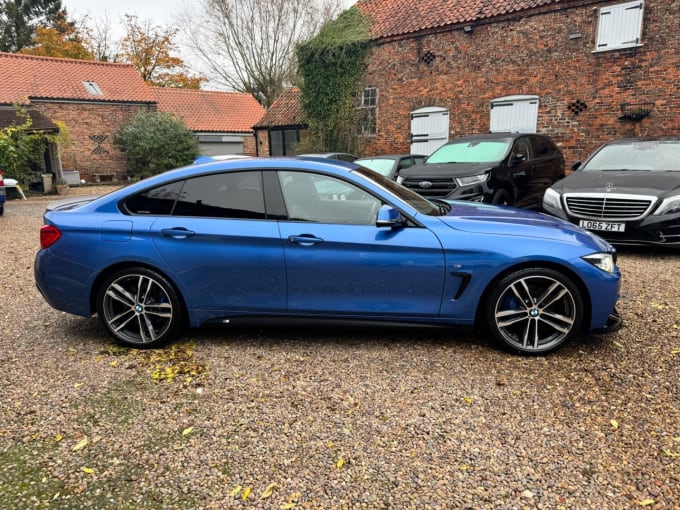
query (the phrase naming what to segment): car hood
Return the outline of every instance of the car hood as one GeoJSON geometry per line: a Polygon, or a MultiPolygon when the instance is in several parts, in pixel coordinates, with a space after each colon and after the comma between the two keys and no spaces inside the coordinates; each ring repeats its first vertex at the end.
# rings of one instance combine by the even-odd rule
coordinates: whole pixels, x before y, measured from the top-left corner
{"type": "Polygon", "coordinates": [[[547,239],[552,239],[557,241],[590,245],[596,250],[608,251],[612,248],[608,243],[595,234],[584,230],[573,224],[552,216],[524,209],[461,201],[446,201],[452,206],[447,215],[438,218],[454,230],[475,233],[505,235],[516,237],[527,237],[547,239]]]}
{"type": "Polygon", "coordinates": [[[680,172],[662,172],[636,171],[628,170],[626,171],[577,171],[554,184],[551,188],[561,193],[600,193],[648,195],[663,197],[680,193],[680,172]]]}
{"type": "Polygon", "coordinates": [[[399,175],[404,178],[414,178],[446,176],[450,176],[463,177],[482,174],[499,165],[499,163],[490,163],[425,163],[401,170],[399,175]]]}

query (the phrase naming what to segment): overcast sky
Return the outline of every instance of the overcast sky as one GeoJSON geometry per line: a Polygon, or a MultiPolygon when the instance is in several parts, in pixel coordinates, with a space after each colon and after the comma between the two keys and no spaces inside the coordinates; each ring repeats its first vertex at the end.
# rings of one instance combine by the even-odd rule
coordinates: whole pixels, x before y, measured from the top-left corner
{"type": "Polygon", "coordinates": [[[114,35],[118,35],[122,25],[123,14],[136,14],[141,21],[151,20],[154,25],[164,25],[173,23],[175,16],[181,12],[182,6],[182,0],[116,0],[112,2],[101,0],[62,0],[62,4],[67,10],[69,17],[79,19],[86,15],[102,20],[108,15],[114,35]]]}

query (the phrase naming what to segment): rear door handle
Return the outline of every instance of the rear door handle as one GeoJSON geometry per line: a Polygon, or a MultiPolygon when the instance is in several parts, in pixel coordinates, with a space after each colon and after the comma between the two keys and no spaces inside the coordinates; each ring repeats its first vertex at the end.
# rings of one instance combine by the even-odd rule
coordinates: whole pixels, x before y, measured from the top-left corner
{"type": "Polygon", "coordinates": [[[161,234],[167,237],[171,237],[177,239],[183,239],[195,235],[195,232],[182,227],[175,227],[173,228],[169,228],[161,229],[161,234]]]}

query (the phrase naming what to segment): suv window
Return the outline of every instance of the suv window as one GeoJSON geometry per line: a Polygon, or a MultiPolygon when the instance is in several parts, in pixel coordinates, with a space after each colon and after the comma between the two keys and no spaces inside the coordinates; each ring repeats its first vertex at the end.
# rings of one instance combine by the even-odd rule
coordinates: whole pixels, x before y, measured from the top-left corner
{"type": "Polygon", "coordinates": [[[551,155],[555,152],[555,148],[551,141],[545,137],[539,136],[532,136],[532,140],[533,144],[535,158],[547,157],[551,155]]]}
{"type": "Polygon", "coordinates": [[[533,159],[533,154],[531,146],[528,137],[521,137],[515,141],[512,151],[512,157],[524,156],[525,160],[529,160],[533,159]]]}

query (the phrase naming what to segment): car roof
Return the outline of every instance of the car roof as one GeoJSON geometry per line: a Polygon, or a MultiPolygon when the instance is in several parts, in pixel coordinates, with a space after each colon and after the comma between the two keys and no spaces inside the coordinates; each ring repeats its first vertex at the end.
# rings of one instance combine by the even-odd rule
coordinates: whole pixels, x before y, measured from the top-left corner
{"type": "Polygon", "coordinates": [[[633,143],[648,142],[671,142],[680,143],[680,137],[640,137],[638,138],[626,138],[614,140],[605,143],[604,145],[624,145],[633,143]]]}
{"type": "Polygon", "coordinates": [[[547,136],[540,133],[523,133],[517,132],[513,133],[507,132],[501,133],[488,133],[472,135],[468,135],[454,138],[447,143],[451,143],[469,140],[513,140],[522,136],[538,136],[548,138],[547,136]]]}

